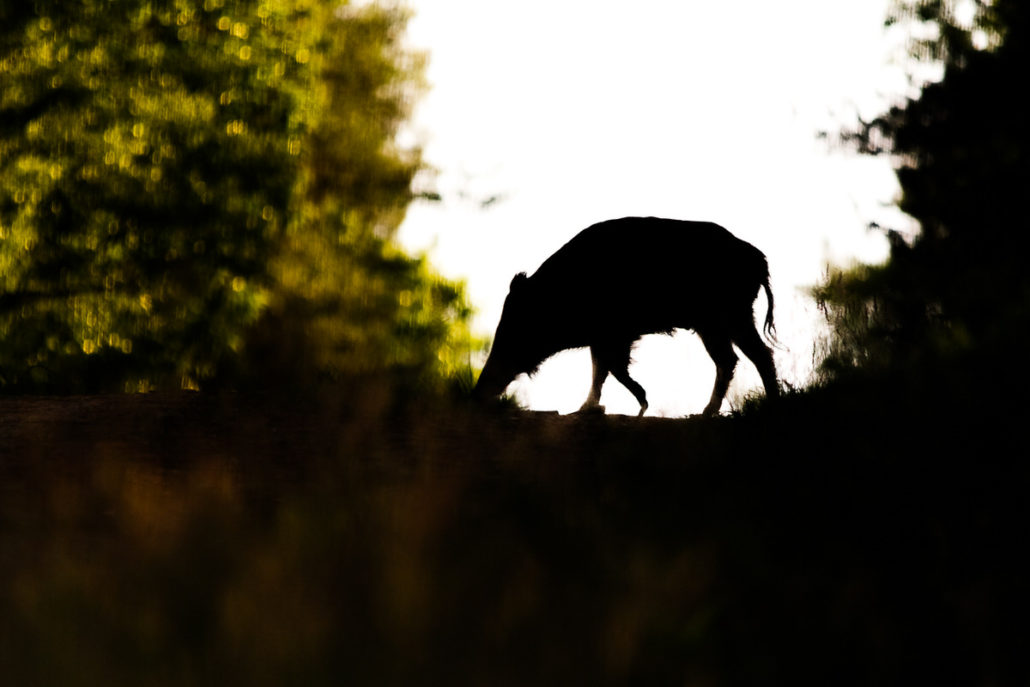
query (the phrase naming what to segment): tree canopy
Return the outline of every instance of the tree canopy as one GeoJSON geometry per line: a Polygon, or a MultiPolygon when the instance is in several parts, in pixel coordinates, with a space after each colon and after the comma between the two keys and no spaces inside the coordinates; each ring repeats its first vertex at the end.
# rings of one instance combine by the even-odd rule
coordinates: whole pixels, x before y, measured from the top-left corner
{"type": "Polygon", "coordinates": [[[439,278],[423,260],[402,253],[391,238],[412,199],[411,181],[423,166],[419,150],[398,145],[398,134],[422,85],[423,57],[403,46],[404,11],[301,0],[91,0],[75,2],[0,3],[0,296],[0,385],[6,389],[88,390],[181,387],[260,378],[277,369],[284,378],[299,374],[332,375],[402,368],[417,376],[438,375],[455,366],[468,339],[468,309],[461,285],[439,278]]]}
{"type": "Polygon", "coordinates": [[[912,58],[917,62],[937,61],[943,68],[943,77],[922,86],[918,95],[845,135],[863,153],[892,155],[901,187],[900,208],[919,221],[920,233],[910,241],[891,231],[889,259],[883,264],[834,271],[815,291],[834,326],[823,371],[831,377],[852,370],[878,370],[937,364],[963,356],[999,357],[1014,345],[1013,333],[1030,329],[1030,272],[1026,268],[1030,240],[1021,206],[1030,188],[1030,148],[1020,87],[1028,68],[1027,39],[1030,11],[1017,0],[965,3],[922,0],[896,3],[888,23],[906,22],[913,27],[912,58]]]}

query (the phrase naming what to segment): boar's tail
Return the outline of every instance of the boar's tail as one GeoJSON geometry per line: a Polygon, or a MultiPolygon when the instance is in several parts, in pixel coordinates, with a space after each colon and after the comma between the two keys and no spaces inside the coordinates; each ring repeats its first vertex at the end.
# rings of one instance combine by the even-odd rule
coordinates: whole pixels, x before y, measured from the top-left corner
{"type": "Polygon", "coordinates": [[[766,337],[772,345],[778,345],[774,321],[774,300],[769,278],[768,269],[766,269],[764,279],[761,284],[765,291],[768,303],[767,313],[765,318],[763,330],[766,337]]]}

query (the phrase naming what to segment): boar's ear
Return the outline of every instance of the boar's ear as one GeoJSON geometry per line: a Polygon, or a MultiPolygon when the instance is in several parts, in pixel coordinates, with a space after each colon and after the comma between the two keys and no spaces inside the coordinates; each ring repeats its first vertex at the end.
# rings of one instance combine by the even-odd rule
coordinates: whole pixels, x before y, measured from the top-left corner
{"type": "Polygon", "coordinates": [[[510,292],[514,293],[519,290],[528,282],[528,278],[526,272],[521,272],[515,275],[510,285],[510,292]]]}

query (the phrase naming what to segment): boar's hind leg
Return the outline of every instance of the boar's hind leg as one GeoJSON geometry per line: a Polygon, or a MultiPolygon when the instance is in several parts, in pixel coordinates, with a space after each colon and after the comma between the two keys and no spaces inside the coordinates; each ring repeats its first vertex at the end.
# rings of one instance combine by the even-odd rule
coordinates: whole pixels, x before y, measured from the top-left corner
{"type": "Polygon", "coordinates": [[[629,376],[628,371],[632,342],[614,345],[609,344],[590,346],[593,365],[593,381],[589,395],[581,410],[585,410],[599,406],[602,385],[610,373],[633,394],[640,405],[638,416],[643,414],[648,406],[646,398],[646,393],[642,386],[629,376]]]}
{"type": "Polygon", "coordinates": [[[751,360],[760,374],[766,393],[767,398],[772,398],[778,396],[779,390],[772,352],[769,347],[765,345],[753,322],[749,321],[746,325],[742,325],[739,329],[739,333],[732,338],[734,342],[745,356],[751,360]]]}
{"type": "Polygon", "coordinates": [[[703,344],[716,365],[716,379],[710,400],[703,412],[703,416],[713,416],[718,414],[727,391],[738,359],[733,350],[731,339],[727,336],[710,332],[704,333],[698,332],[701,336],[703,344]]]}

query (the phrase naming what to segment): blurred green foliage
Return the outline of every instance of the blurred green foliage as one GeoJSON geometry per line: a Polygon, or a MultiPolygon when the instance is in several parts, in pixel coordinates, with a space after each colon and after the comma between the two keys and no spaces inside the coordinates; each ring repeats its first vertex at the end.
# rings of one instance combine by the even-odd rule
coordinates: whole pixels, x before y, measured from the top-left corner
{"type": "Polygon", "coordinates": [[[832,326],[822,373],[830,379],[853,373],[941,367],[962,358],[1003,359],[1016,353],[1020,334],[1030,331],[1030,234],[1026,229],[1024,202],[1030,190],[1030,143],[1022,91],[1029,65],[1030,9],[1018,0],[966,3],[935,0],[896,2],[888,23],[909,25],[912,58],[916,64],[930,62],[943,65],[943,77],[922,87],[920,94],[844,135],[862,153],[890,155],[895,162],[902,193],[899,207],[919,221],[921,232],[910,241],[890,231],[890,255],[885,264],[831,270],[825,282],[813,290],[832,326]]]}
{"type": "Polygon", "coordinates": [[[0,364],[0,387],[9,390],[79,391],[291,382],[403,368],[408,377],[433,380],[459,367],[470,345],[463,285],[442,280],[421,260],[401,253],[391,238],[412,198],[411,179],[423,167],[419,151],[398,146],[397,134],[422,86],[423,57],[401,44],[406,15],[400,10],[305,0],[100,0],[71,3],[44,1],[0,4],[0,364]]]}

